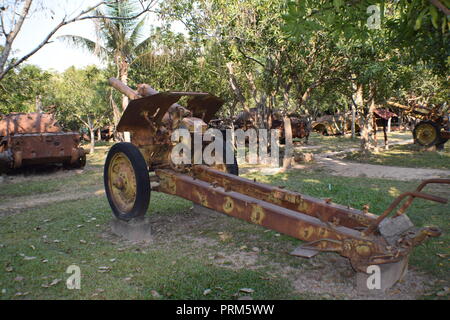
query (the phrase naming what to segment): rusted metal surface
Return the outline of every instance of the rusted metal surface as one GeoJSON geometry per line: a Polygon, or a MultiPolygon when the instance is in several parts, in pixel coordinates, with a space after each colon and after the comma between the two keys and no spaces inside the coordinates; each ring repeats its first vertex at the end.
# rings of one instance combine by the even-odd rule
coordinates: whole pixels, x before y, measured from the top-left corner
{"type": "MultiPolygon", "coordinates": [[[[304,139],[307,144],[311,130],[309,121],[305,118],[297,115],[292,115],[288,115],[291,122],[292,136],[293,139],[304,139]]],[[[258,129],[258,110],[255,108],[251,108],[250,111],[244,111],[238,114],[234,123],[234,127],[245,131],[249,129],[258,129]]],[[[274,129],[279,130],[279,136],[282,143],[284,143],[285,138],[285,134],[283,117],[281,113],[282,112],[274,111],[267,116],[269,129],[274,129]]]]}
{"type": "MultiPolygon", "coordinates": [[[[339,113],[332,115],[325,115],[316,119],[316,120],[312,122],[312,130],[323,135],[341,135],[346,134],[351,132],[352,121],[351,120],[352,116],[350,111],[346,113],[339,113]]],[[[378,125],[381,126],[386,125],[389,119],[397,116],[396,114],[385,109],[378,108],[374,110],[374,126],[378,125]]],[[[355,132],[359,133],[362,126],[361,119],[357,116],[355,120],[355,132]]]]}
{"type": "Polygon", "coordinates": [[[425,147],[430,147],[435,145],[442,149],[444,144],[450,139],[450,112],[449,105],[447,104],[431,106],[426,106],[417,104],[409,105],[405,105],[392,101],[388,101],[387,104],[392,107],[403,110],[405,114],[413,118],[421,120],[413,129],[414,142],[425,147]]]}
{"type": "MultiPolygon", "coordinates": [[[[157,170],[156,174],[161,179],[157,191],[179,196],[209,208],[226,214],[288,235],[307,242],[304,248],[320,251],[334,251],[350,259],[353,267],[360,271],[365,272],[367,266],[374,264],[382,264],[398,262],[407,256],[414,246],[419,244],[429,237],[440,235],[440,231],[433,228],[427,228],[412,230],[400,235],[395,241],[400,244],[396,247],[389,243],[381,235],[369,232],[368,223],[372,227],[387,216],[377,216],[354,209],[343,207],[296,193],[258,183],[228,174],[203,166],[195,166],[190,175],[178,173],[171,170],[157,170]]],[[[424,196],[423,198],[442,201],[447,201],[441,198],[424,196]]],[[[409,193],[402,197],[410,196],[419,197],[418,193],[409,193]]]]}
{"type": "Polygon", "coordinates": [[[385,120],[388,120],[393,117],[397,117],[397,114],[393,113],[388,110],[380,108],[378,108],[374,110],[374,114],[377,118],[381,118],[385,120]]]}
{"type": "MultiPolygon", "coordinates": [[[[304,118],[295,117],[293,116],[288,116],[291,122],[292,138],[295,139],[305,139],[305,142],[308,143],[308,140],[311,130],[309,122],[304,118]]],[[[272,121],[271,129],[278,129],[280,138],[281,138],[282,143],[285,139],[285,135],[284,122],[285,121],[276,119],[272,121]]]]}
{"type": "MultiPolygon", "coordinates": [[[[325,115],[316,119],[316,120],[311,123],[312,129],[313,131],[327,136],[330,135],[340,135],[345,134],[351,131],[351,112],[347,113],[339,113],[332,115],[325,115]]],[[[362,126],[358,117],[355,124],[355,132],[359,132],[362,126]]]]}
{"type": "Polygon", "coordinates": [[[51,114],[35,113],[14,113],[0,119],[0,167],[4,170],[16,168],[26,165],[30,165],[56,163],[62,163],[68,166],[81,167],[85,165],[85,156],[87,151],[79,147],[80,139],[79,133],[73,132],[63,132],[59,125],[51,114]]]}
{"type": "Polygon", "coordinates": [[[329,199],[324,200],[305,195],[278,187],[252,181],[241,177],[237,177],[224,172],[218,171],[205,166],[195,166],[192,170],[193,176],[201,180],[218,185],[228,190],[245,194],[254,198],[275,204],[285,208],[315,217],[326,223],[354,228],[366,227],[375,221],[375,215],[351,208],[332,203],[329,199]]]}
{"type": "Polygon", "coordinates": [[[12,113],[4,117],[0,121],[0,136],[4,137],[10,135],[24,134],[33,133],[54,133],[61,132],[61,129],[57,122],[51,114],[39,113],[12,113]]]}
{"type": "Polygon", "coordinates": [[[198,118],[202,119],[205,123],[209,123],[211,121],[222,106],[224,102],[220,99],[212,95],[209,94],[204,96],[199,96],[193,99],[188,100],[188,104],[187,108],[192,111],[192,116],[198,118]]]}
{"type": "Polygon", "coordinates": [[[391,204],[369,227],[365,232],[367,234],[373,233],[382,220],[386,218],[406,197],[407,199],[401,208],[396,212],[396,216],[398,216],[405,213],[409,206],[411,205],[415,198],[419,198],[444,204],[448,203],[446,199],[421,192],[424,187],[429,184],[450,184],[450,179],[430,179],[422,182],[417,188],[414,192],[406,192],[398,196],[391,204]]]}

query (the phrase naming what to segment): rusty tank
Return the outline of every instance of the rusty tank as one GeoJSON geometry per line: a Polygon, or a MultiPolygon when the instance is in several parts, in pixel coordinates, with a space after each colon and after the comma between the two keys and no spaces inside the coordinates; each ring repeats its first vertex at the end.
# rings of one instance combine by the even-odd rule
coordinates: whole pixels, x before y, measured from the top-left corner
{"type": "Polygon", "coordinates": [[[64,132],[51,113],[11,113],[0,118],[0,173],[6,172],[23,166],[62,163],[66,168],[81,168],[85,166],[87,151],[80,147],[80,134],[76,132],[64,132]]]}
{"type": "MultiPolygon", "coordinates": [[[[292,138],[295,139],[305,139],[305,143],[307,144],[311,130],[311,126],[308,120],[304,117],[300,116],[296,114],[290,114],[286,116],[291,120],[292,138]]],[[[234,123],[235,128],[239,128],[245,131],[251,128],[256,129],[258,128],[257,121],[258,116],[258,112],[257,108],[252,108],[248,111],[243,111],[238,114],[234,123]]],[[[270,129],[274,129],[279,130],[280,143],[285,145],[285,141],[284,118],[282,112],[274,110],[269,114],[268,120],[268,124],[270,129]]]]}

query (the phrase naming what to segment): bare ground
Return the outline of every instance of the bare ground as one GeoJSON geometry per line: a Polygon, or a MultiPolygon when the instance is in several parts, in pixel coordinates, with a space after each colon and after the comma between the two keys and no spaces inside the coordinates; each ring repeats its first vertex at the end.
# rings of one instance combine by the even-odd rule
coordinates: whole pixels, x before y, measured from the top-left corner
{"type": "MultiPolygon", "coordinates": [[[[154,239],[151,244],[144,245],[142,250],[162,250],[174,241],[182,241],[190,246],[185,255],[193,255],[196,248],[205,253],[211,264],[234,269],[249,269],[270,268],[270,279],[286,278],[299,294],[312,294],[316,296],[331,299],[415,299],[426,294],[438,280],[411,268],[405,278],[382,295],[361,295],[356,289],[355,279],[356,275],[347,259],[332,253],[324,253],[304,262],[299,266],[293,267],[291,261],[303,258],[291,257],[286,254],[294,248],[282,248],[276,241],[261,248],[242,246],[239,241],[233,241],[233,234],[229,240],[223,240],[218,232],[227,229],[234,219],[221,214],[208,215],[192,212],[188,213],[179,213],[169,217],[156,215],[152,216],[154,239]],[[217,230],[216,238],[203,234],[204,227],[217,230]]],[[[304,166],[298,165],[293,169],[306,168],[314,169],[318,167],[328,169],[331,174],[354,177],[368,177],[401,180],[417,180],[435,177],[450,177],[450,171],[444,170],[393,167],[354,163],[333,159],[330,154],[321,154],[315,156],[316,164],[304,166]]],[[[0,205],[0,217],[19,212],[25,209],[57,202],[82,199],[103,194],[101,189],[96,192],[62,193],[50,193],[16,198],[0,205]]],[[[74,171],[59,171],[46,175],[15,176],[8,183],[53,179],[81,173],[74,171]]],[[[100,236],[122,247],[133,244],[113,235],[107,225],[100,236]]],[[[262,173],[271,174],[277,173],[279,169],[265,168],[262,173]]],[[[241,171],[250,172],[249,168],[241,171]]],[[[261,174],[261,169],[257,169],[261,174]]]]}
{"type": "MultiPolygon", "coordinates": [[[[438,178],[446,178],[450,177],[450,170],[419,168],[398,167],[379,165],[367,164],[348,161],[334,158],[340,154],[358,150],[358,148],[350,148],[337,152],[327,152],[314,155],[314,164],[296,164],[291,169],[309,169],[313,170],[317,168],[322,168],[326,170],[332,175],[350,177],[363,177],[388,179],[404,181],[429,179],[438,178]]],[[[282,172],[283,168],[265,167],[259,167],[255,168],[245,167],[239,170],[243,173],[257,172],[264,175],[270,175],[282,172]]],[[[307,151],[312,149],[319,148],[319,146],[304,146],[295,148],[300,151],[307,151]]],[[[410,144],[413,140],[407,140],[391,143],[391,145],[397,145],[410,144]]]]}
{"type": "Polygon", "coordinates": [[[81,174],[86,170],[81,169],[71,170],[65,170],[59,166],[53,165],[55,166],[49,165],[50,166],[36,167],[29,167],[16,169],[16,171],[11,174],[2,176],[0,174],[0,184],[5,183],[11,184],[18,183],[37,181],[42,181],[59,179],[73,176],[81,174]]]}
{"type": "Polygon", "coordinates": [[[411,168],[387,166],[380,165],[366,164],[359,163],[335,159],[326,155],[316,155],[315,160],[318,166],[327,169],[331,174],[339,176],[356,177],[381,178],[386,179],[401,180],[405,181],[412,180],[420,180],[436,178],[445,178],[450,177],[450,170],[431,169],[419,168],[411,168]]]}
{"type": "Polygon", "coordinates": [[[21,197],[16,197],[12,200],[1,204],[0,207],[0,217],[18,213],[23,210],[40,206],[43,206],[59,202],[77,200],[88,198],[94,196],[104,195],[104,190],[99,190],[94,192],[68,193],[62,193],[60,192],[29,196],[21,197]]]}
{"type": "MultiPolygon", "coordinates": [[[[190,212],[169,217],[151,216],[153,239],[150,243],[143,244],[142,250],[166,250],[170,247],[179,243],[187,244],[190,248],[186,252],[186,256],[191,256],[205,255],[206,261],[214,265],[235,270],[246,269],[254,270],[263,268],[268,271],[267,281],[278,279],[287,279],[298,294],[310,295],[315,298],[356,300],[358,299],[413,300],[427,294],[438,280],[411,268],[402,280],[384,293],[370,294],[359,292],[356,287],[356,273],[352,268],[348,260],[334,253],[323,253],[311,259],[305,259],[287,255],[294,247],[281,247],[276,241],[266,244],[262,244],[260,239],[255,238],[254,246],[250,244],[252,240],[250,234],[248,241],[241,238],[235,239],[236,235],[230,234],[226,240],[222,239],[220,230],[227,230],[229,225],[234,223],[235,219],[219,213],[197,213],[191,210],[190,212]],[[201,230],[205,228],[218,230],[215,234],[204,235],[201,230]],[[295,259],[303,259],[301,264],[295,263],[295,259]],[[244,241],[248,245],[242,245],[244,241]]],[[[111,229],[107,227],[103,230],[102,237],[126,247],[137,243],[125,241],[112,234],[111,229]]]]}

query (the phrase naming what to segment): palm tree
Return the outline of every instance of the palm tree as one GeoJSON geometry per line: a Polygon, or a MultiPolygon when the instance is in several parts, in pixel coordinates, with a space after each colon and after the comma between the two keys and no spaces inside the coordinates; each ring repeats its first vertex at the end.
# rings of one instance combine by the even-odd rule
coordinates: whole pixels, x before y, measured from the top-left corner
{"type": "MultiPolygon", "coordinates": [[[[141,34],[145,21],[145,17],[139,21],[133,18],[138,10],[137,3],[135,0],[127,1],[112,0],[106,6],[105,10],[97,10],[96,15],[106,18],[99,18],[96,24],[98,41],[94,41],[80,36],[72,35],[68,35],[60,36],[59,38],[68,42],[72,45],[86,49],[94,54],[107,63],[114,63],[117,69],[117,76],[123,83],[127,84],[129,67],[133,62],[145,53],[150,38],[142,39],[141,34]]],[[[122,94],[122,113],[128,105],[128,98],[122,94]]],[[[110,99],[114,109],[118,109],[113,100],[114,99],[110,99]]],[[[114,110],[116,125],[118,110],[114,110]]]]}

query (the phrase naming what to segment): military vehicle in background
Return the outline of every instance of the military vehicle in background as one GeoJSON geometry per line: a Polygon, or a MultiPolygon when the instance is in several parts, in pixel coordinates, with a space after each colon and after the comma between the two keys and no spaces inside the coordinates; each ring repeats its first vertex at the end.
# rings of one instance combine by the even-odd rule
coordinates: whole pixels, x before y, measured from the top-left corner
{"type": "Polygon", "coordinates": [[[63,131],[51,113],[12,113],[8,115],[4,115],[0,117],[0,174],[24,166],[61,163],[67,168],[81,168],[85,166],[86,162],[86,154],[89,152],[80,147],[80,134],[77,132],[63,132],[63,131]]]}
{"type": "Polygon", "coordinates": [[[402,110],[407,115],[420,121],[414,126],[413,135],[415,143],[425,147],[431,147],[436,146],[437,149],[443,149],[444,145],[450,138],[450,106],[446,103],[441,105],[429,106],[425,106],[417,104],[409,106],[388,100],[387,104],[392,107],[402,110]]]}
{"type": "MultiPolygon", "coordinates": [[[[343,135],[351,132],[351,113],[337,113],[333,115],[325,115],[316,119],[316,120],[311,123],[312,131],[313,131],[326,136],[337,135],[343,135]]],[[[358,119],[355,124],[355,132],[357,135],[360,131],[360,125],[358,119]]]]}
{"type": "MultiPolygon", "coordinates": [[[[305,118],[296,114],[289,114],[288,117],[291,121],[292,137],[294,139],[301,139],[305,138],[305,142],[308,143],[309,135],[311,131],[309,121],[305,118]]],[[[258,116],[256,107],[249,110],[251,111],[244,111],[238,114],[234,123],[235,129],[243,129],[244,131],[250,128],[258,129],[258,116]]],[[[283,114],[279,111],[274,110],[268,118],[268,124],[271,129],[278,129],[279,131],[280,142],[283,144],[285,143],[285,138],[284,121],[283,114]]]]}

